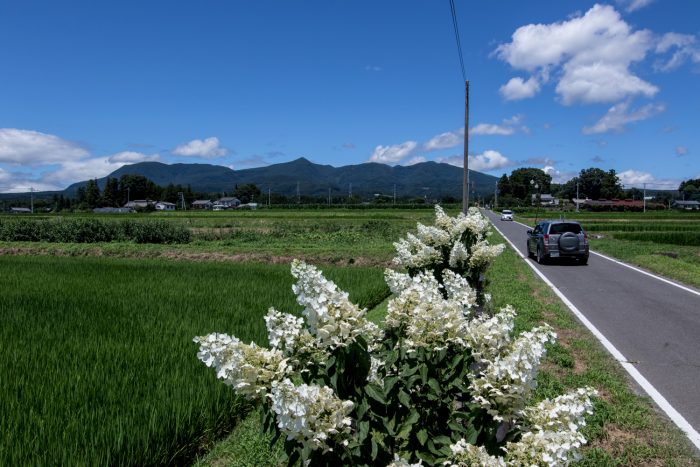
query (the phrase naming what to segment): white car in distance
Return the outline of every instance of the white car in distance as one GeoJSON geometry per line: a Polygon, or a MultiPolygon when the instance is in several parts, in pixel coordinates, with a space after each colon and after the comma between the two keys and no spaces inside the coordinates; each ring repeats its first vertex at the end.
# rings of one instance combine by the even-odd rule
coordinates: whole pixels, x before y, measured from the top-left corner
{"type": "Polygon", "coordinates": [[[513,221],[513,212],[510,210],[503,210],[501,214],[501,221],[513,221]]]}

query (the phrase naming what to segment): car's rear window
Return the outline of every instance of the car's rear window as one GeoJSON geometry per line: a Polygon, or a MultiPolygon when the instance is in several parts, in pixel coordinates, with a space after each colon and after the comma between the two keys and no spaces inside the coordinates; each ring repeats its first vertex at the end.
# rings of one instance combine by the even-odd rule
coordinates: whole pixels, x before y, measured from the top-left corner
{"type": "Polygon", "coordinates": [[[503,210],[502,213],[505,214],[512,214],[512,211],[510,210],[503,210]]]}
{"type": "Polygon", "coordinates": [[[582,229],[579,224],[571,223],[558,223],[556,224],[552,224],[550,228],[550,234],[560,234],[564,233],[569,232],[576,234],[582,233],[582,229]]]}

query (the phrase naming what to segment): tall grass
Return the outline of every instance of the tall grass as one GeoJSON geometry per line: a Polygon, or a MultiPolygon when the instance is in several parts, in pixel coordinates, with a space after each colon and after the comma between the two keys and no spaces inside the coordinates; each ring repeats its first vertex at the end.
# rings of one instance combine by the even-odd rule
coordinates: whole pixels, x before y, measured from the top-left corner
{"type": "MultiPolygon", "coordinates": [[[[0,465],[143,465],[188,463],[200,450],[234,426],[248,408],[197,361],[192,337],[215,331],[232,333],[247,341],[267,342],[262,317],[271,305],[286,311],[298,311],[291,289],[292,279],[287,265],[200,263],[90,258],[0,257],[0,415],[0,465]]],[[[327,275],[351,293],[351,297],[367,307],[382,300],[388,294],[378,269],[349,268],[328,270],[327,275]]]]}

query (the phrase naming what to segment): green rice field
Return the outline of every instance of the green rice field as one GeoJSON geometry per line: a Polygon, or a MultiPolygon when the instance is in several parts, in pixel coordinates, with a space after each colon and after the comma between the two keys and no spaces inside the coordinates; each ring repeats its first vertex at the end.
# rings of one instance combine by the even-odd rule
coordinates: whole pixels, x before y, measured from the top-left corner
{"type": "MultiPolygon", "coordinates": [[[[216,381],[214,373],[198,361],[193,336],[217,331],[236,335],[244,340],[267,343],[263,317],[270,305],[285,311],[299,311],[291,291],[292,278],[287,265],[240,263],[185,262],[125,259],[0,256],[0,321],[0,465],[184,465],[233,427],[248,409],[228,387],[216,381]]],[[[389,292],[383,284],[381,269],[355,268],[327,268],[323,270],[363,306],[371,306],[383,300],[389,292]]]]}

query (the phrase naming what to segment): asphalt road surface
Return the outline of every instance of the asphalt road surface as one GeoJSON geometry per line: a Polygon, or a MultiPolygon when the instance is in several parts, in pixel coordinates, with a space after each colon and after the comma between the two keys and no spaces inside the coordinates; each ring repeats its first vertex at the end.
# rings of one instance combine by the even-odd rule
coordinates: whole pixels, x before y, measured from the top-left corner
{"type": "MultiPolygon", "coordinates": [[[[573,261],[554,261],[539,266],[534,259],[527,259],[551,281],[569,300],[636,368],[696,431],[700,431],[700,296],[631,269],[592,253],[588,265],[580,265],[573,261]]],[[[527,256],[526,241],[526,227],[516,222],[500,221],[500,216],[490,211],[485,212],[501,232],[527,256]]]]}

